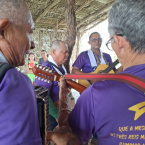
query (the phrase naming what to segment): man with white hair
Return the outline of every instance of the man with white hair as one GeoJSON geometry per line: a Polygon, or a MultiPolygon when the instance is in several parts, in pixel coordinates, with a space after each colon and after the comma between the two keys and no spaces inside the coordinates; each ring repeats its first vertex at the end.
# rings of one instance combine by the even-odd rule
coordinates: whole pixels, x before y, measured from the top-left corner
{"type": "MultiPolygon", "coordinates": [[[[13,67],[21,66],[25,64],[25,57],[29,50],[34,48],[34,44],[30,36],[34,29],[34,25],[31,14],[26,4],[23,0],[1,0],[0,3],[0,64],[9,64],[13,66],[12,68],[7,71],[1,79],[0,86],[0,144],[3,145],[33,145],[41,145],[42,143],[38,122],[37,110],[36,97],[34,89],[32,84],[29,78],[25,75],[18,71],[13,67]]],[[[0,69],[1,73],[4,71],[0,69]]]]}
{"type": "MultiPolygon", "coordinates": [[[[59,74],[61,75],[65,75],[67,73],[65,68],[63,64],[68,58],[68,48],[66,44],[62,41],[60,40],[56,40],[54,41],[53,41],[51,46],[50,53],[50,54],[47,61],[44,63],[42,65],[47,67],[55,71],[59,74]]],[[[58,108],[59,108],[59,88],[58,83],[59,82],[55,81],[49,83],[44,81],[45,80],[40,79],[36,78],[38,79],[35,79],[35,85],[39,86],[43,86],[45,88],[49,90],[50,98],[52,99],[51,108],[50,106],[49,111],[51,116],[49,117],[50,121],[50,130],[54,130],[53,129],[57,124],[55,120],[56,119],[57,119],[58,110],[55,109],[58,108]],[[54,103],[55,107],[54,108],[52,103],[54,103]]]]}
{"type": "MultiPolygon", "coordinates": [[[[60,84],[60,107],[61,105],[59,116],[63,115],[63,118],[66,119],[66,122],[62,124],[66,125],[67,123],[67,118],[73,133],[81,139],[84,144],[90,139],[92,134],[97,134],[98,140],[98,145],[145,145],[145,132],[144,128],[145,120],[145,95],[143,91],[140,91],[141,85],[139,89],[135,86],[133,87],[130,85],[119,81],[113,80],[108,80],[100,81],[95,83],[84,91],[79,98],[73,110],[70,110],[65,96],[67,96],[67,87],[64,78],[60,84]]],[[[136,76],[140,78],[135,82],[136,85],[139,80],[145,81],[145,34],[144,36],[145,28],[145,0],[118,0],[113,6],[110,11],[108,19],[109,23],[108,30],[109,30],[110,38],[108,42],[107,41],[107,46],[111,45],[118,57],[119,62],[122,64],[123,70],[120,74],[124,75],[122,73],[135,76],[130,80],[133,81],[136,76]]],[[[58,145],[63,141],[61,137],[61,132],[59,135],[59,139],[55,133],[52,134],[53,140],[57,140],[59,143],[58,145]]],[[[61,120],[59,120],[59,124],[61,124],[61,120]]]]}

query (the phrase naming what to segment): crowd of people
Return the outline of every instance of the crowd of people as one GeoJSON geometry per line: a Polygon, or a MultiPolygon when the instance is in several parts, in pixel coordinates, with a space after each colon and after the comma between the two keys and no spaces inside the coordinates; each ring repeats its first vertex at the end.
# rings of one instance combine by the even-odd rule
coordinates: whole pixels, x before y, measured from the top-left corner
{"type": "MultiPolygon", "coordinates": [[[[29,50],[36,48],[31,38],[31,33],[33,33],[34,27],[32,16],[24,0],[1,0],[0,3],[1,8],[0,13],[0,65],[5,63],[11,65],[11,68],[7,70],[0,80],[0,108],[0,144],[5,145],[23,145],[42,145],[42,141],[39,128],[36,97],[35,91],[33,85],[41,86],[49,90],[49,112],[50,132],[47,133],[48,141],[52,140],[58,145],[81,145],[88,144],[89,140],[92,139],[92,144],[99,145],[144,145],[145,141],[145,130],[143,129],[144,125],[145,115],[144,107],[145,101],[144,93],[137,89],[137,88],[116,80],[107,80],[95,82],[93,83],[89,81],[90,85],[80,96],[73,109],[68,100],[69,96],[73,102],[74,100],[71,94],[71,90],[67,85],[65,78],[61,78],[60,83],[53,81],[47,82],[37,78],[36,79],[32,71],[32,67],[37,64],[34,53],[30,53],[29,50]],[[28,75],[28,77],[14,68],[26,64],[28,75]],[[28,53],[28,62],[25,62],[25,57],[28,53]]],[[[119,69],[114,68],[115,74],[131,74],[145,80],[145,39],[144,35],[145,25],[145,4],[144,0],[119,0],[113,4],[113,5],[109,12],[108,19],[108,29],[110,36],[110,38],[106,44],[110,47],[109,43],[116,54],[121,65],[119,69]]],[[[110,55],[102,52],[101,48],[102,40],[101,35],[97,32],[93,32],[88,38],[90,49],[81,53],[72,66],[73,67],[71,73],[82,75],[94,72],[101,64],[112,65],[112,61],[110,55]]],[[[38,63],[55,71],[59,74],[63,76],[67,74],[64,64],[67,60],[69,55],[68,45],[63,41],[59,40],[52,41],[49,57],[45,50],[41,50],[42,58],[40,58],[38,63]]],[[[0,73],[3,71],[0,66],[0,73]]]]}

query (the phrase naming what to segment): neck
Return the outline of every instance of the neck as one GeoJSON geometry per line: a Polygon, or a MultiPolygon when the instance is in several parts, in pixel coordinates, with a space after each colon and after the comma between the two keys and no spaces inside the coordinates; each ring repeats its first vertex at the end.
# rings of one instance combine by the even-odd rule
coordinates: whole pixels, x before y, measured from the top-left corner
{"type": "Polygon", "coordinates": [[[123,70],[124,70],[129,67],[142,64],[145,64],[145,53],[143,54],[138,54],[133,52],[132,51],[128,57],[125,57],[127,58],[122,61],[123,70]]]}
{"type": "Polygon", "coordinates": [[[28,61],[33,62],[35,61],[30,59],[30,60],[28,61]]]}
{"type": "Polygon", "coordinates": [[[58,61],[58,59],[54,57],[53,58],[53,59],[58,66],[59,68],[61,65],[62,64],[58,63],[57,59],[58,61]]]}
{"type": "Polygon", "coordinates": [[[45,60],[43,61],[47,61],[48,57],[46,56],[42,58],[45,60]]]}
{"type": "Polygon", "coordinates": [[[100,53],[100,49],[98,48],[91,48],[91,49],[95,55],[102,55],[100,53]]]}

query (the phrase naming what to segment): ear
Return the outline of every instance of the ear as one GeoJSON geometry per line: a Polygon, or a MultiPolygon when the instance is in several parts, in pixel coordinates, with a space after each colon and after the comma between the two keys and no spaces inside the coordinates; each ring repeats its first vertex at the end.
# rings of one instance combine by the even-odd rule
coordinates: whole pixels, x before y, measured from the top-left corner
{"type": "Polygon", "coordinates": [[[88,44],[91,45],[90,41],[88,41],[88,44]]]}
{"type": "Polygon", "coordinates": [[[124,44],[124,40],[123,42],[124,37],[115,35],[113,35],[114,40],[119,49],[123,48],[124,44]]]}
{"type": "Polygon", "coordinates": [[[52,51],[53,56],[54,54],[55,56],[56,51],[54,48],[52,51]]]}
{"type": "Polygon", "coordinates": [[[0,31],[5,30],[10,24],[10,23],[9,19],[5,18],[6,19],[0,19],[0,31]]]}

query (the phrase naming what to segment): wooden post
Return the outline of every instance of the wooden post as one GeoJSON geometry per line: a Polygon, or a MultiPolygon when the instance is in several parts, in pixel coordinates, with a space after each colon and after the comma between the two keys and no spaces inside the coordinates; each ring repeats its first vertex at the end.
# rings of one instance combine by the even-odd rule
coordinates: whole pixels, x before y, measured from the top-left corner
{"type": "Polygon", "coordinates": [[[66,41],[65,41],[68,46],[69,54],[68,60],[65,64],[65,66],[67,70],[68,74],[70,72],[70,68],[69,64],[72,53],[73,48],[75,44],[76,36],[76,20],[74,8],[75,6],[75,0],[65,0],[65,14],[67,26],[67,34],[66,41]]]}

